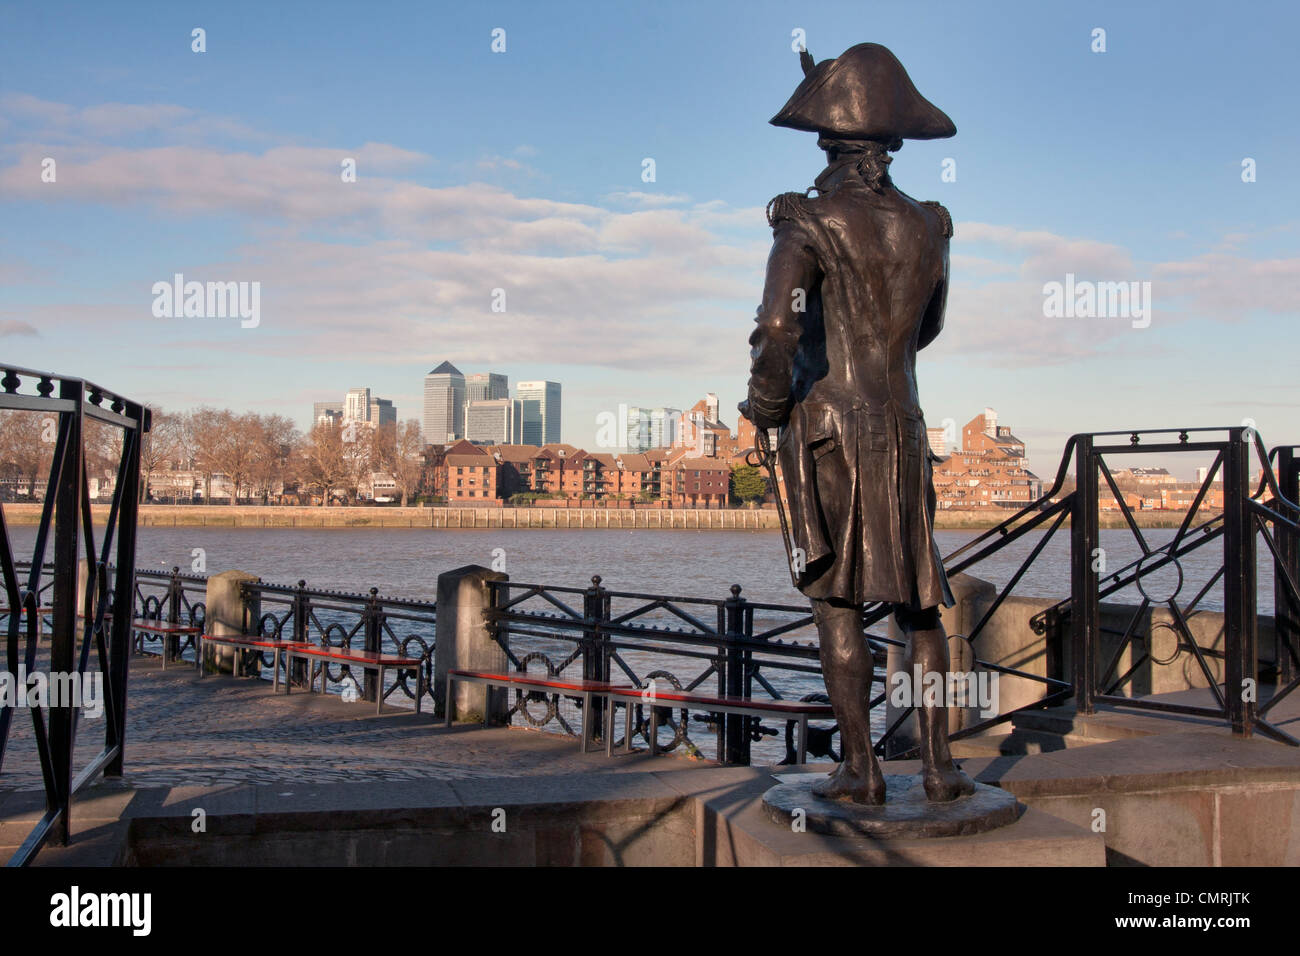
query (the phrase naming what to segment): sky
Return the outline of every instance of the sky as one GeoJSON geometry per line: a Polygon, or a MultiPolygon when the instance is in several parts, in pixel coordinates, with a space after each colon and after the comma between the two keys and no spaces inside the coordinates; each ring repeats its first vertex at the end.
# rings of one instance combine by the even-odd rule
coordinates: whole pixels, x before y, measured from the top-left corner
{"type": "MultiPolygon", "coordinates": [[[[1228,426],[1252,419],[1269,445],[1300,442],[1300,387],[1293,372],[1300,276],[1297,9],[1294,4],[961,2],[941,3],[330,3],[223,3],[0,3],[0,361],[78,376],[170,410],[206,405],[288,415],[307,428],[312,406],[360,386],[397,403],[399,418],[419,417],[423,375],[439,364],[563,383],[563,440],[594,447],[599,415],[629,405],[688,407],[712,390],[733,428],[749,371],[748,343],[771,239],[763,209],[774,194],[808,188],[824,164],[814,135],[767,124],[799,83],[798,40],[820,61],[867,40],[893,49],[921,93],[955,120],[954,139],[906,143],[890,167],[897,187],[918,199],[942,201],[955,220],[945,332],[917,360],[926,422],[964,424],[988,407],[1026,443],[1032,469],[1050,478],[1069,434],[1144,427],[1228,426]],[[259,318],[156,316],[154,285],[185,280],[259,283],[259,318]],[[1046,314],[1044,285],[1077,281],[1150,283],[1150,320],[1046,314]]],[[[1147,459],[1189,478],[1195,460],[1147,459]]]]}

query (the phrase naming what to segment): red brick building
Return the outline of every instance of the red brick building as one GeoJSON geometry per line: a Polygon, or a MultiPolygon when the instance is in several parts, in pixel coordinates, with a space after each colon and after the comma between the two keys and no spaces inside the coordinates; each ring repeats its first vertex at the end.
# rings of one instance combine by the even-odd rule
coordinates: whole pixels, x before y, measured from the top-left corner
{"type": "Polygon", "coordinates": [[[673,447],[623,454],[586,451],[570,444],[528,445],[474,445],[464,440],[438,449],[433,462],[433,488],[452,504],[499,504],[514,495],[528,492],[581,501],[658,501],[675,508],[720,508],[730,504],[731,472],[757,444],[753,423],[740,418],[735,435],[718,417],[718,398],[710,393],[683,416],[679,440],[673,447]]]}
{"type": "Polygon", "coordinates": [[[494,503],[499,502],[498,477],[499,467],[495,458],[482,448],[477,448],[472,452],[459,450],[458,445],[470,445],[466,442],[462,442],[448,451],[444,459],[446,498],[449,504],[468,503],[487,504],[490,499],[494,503]]]}
{"type": "Polygon", "coordinates": [[[1041,480],[1027,469],[1024,443],[1014,435],[1008,427],[998,425],[996,413],[987,408],[963,427],[961,448],[951,453],[946,461],[933,463],[933,479],[938,507],[946,509],[1023,508],[1041,495],[1041,480]]]}

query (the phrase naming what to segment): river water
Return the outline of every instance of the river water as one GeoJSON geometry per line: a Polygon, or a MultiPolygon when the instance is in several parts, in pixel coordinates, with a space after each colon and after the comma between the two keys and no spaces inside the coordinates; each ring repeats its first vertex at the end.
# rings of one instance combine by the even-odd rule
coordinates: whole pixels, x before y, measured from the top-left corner
{"type": "MultiPolygon", "coordinates": [[[[502,560],[512,581],[584,588],[597,573],[607,589],[724,599],[731,584],[741,584],[744,596],[753,601],[807,605],[790,583],[779,534],[773,531],[420,529],[275,529],[143,527],[138,531],[137,568],[190,571],[201,557],[207,574],[238,568],[277,584],[306,579],[308,586],[364,593],[374,586],[385,596],[434,600],[438,573],[467,564],[491,565],[502,560]]],[[[1012,593],[1028,597],[1065,597],[1069,592],[1069,528],[1057,532],[1012,593]]],[[[1042,535],[1035,531],[969,571],[1001,587],[1006,583],[1042,535]]],[[[1222,563],[1222,546],[1215,541],[1181,559],[1186,579],[1180,597],[1189,600],[1222,563]]],[[[1141,550],[1128,530],[1100,531],[1108,570],[1115,570],[1140,556],[1141,550]]],[[[1260,543],[1260,610],[1268,614],[1272,604],[1271,559],[1260,543]]],[[[946,555],[981,533],[972,529],[936,532],[940,551],[946,555]]],[[[33,527],[11,528],[15,553],[21,558],[35,540],[33,527]]],[[[1149,547],[1172,540],[1173,529],[1144,529],[1149,547]]],[[[1204,608],[1222,610],[1222,590],[1217,585],[1201,603],[1204,608]]],[[[1110,599],[1137,603],[1137,590],[1130,589],[1110,599]]],[[[1172,584],[1173,571],[1154,575],[1172,584]]]]}

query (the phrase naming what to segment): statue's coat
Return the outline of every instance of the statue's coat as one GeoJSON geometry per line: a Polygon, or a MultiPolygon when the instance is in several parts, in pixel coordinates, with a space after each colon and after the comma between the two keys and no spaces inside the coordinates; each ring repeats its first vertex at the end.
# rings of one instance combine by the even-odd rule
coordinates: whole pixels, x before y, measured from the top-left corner
{"type": "Polygon", "coordinates": [[[762,302],[750,340],[752,361],[749,395],[751,414],[759,428],[781,426],[778,453],[786,486],[794,544],[804,551],[806,565],[799,584],[810,598],[835,598],[859,604],[882,600],[922,608],[954,604],[933,534],[935,499],[931,478],[932,459],[916,386],[915,357],[942,329],[948,280],[948,243],[952,223],[942,205],[915,201],[885,181],[877,191],[868,186],[856,167],[856,154],[834,160],[817,180],[818,197],[789,193],[774,199],[769,214],[774,233],[762,302]]]}

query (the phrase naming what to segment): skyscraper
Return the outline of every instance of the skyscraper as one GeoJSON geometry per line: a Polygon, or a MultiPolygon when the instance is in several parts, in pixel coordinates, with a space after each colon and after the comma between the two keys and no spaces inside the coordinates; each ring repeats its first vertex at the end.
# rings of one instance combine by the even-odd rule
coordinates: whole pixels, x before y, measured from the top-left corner
{"type": "Polygon", "coordinates": [[[561,383],[547,381],[518,382],[516,396],[522,404],[522,443],[537,445],[561,443],[561,383]]]}
{"type": "Polygon", "coordinates": [[[370,418],[371,392],[369,388],[353,388],[347,392],[344,405],[344,422],[368,422],[370,418]]]}
{"type": "Polygon", "coordinates": [[[464,436],[464,410],[466,386],[465,378],[459,370],[448,362],[444,362],[425,376],[424,385],[424,409],[422,427],[425,442],[435,444],[446,444],[464,436]]]}
{"type": "Polygon", "coordinates": [[[313,406],[312,426],[319,424],[338,424],[343,419],[344,407],[336,402],[316,402],[313,406]]]}
{"type": "Polygon", "coordinates": [[[502,373],[474,373],[465,377],[465,402],[507,399],[509,395],[508,377],[502,373]]]}
{"type": "Polygon", "coordinates": [[[396,424],[397,418],[397,411],[391,400],[379,398],[371,398],[369,406],[369,422],[377,427],[389,424],[396,424]]]}
{"type": "Polygon", "coordinates": [[[342,425],[353,424],[366,424],[374,427],[396,423],[397,411],[392,401],[374,396],[369,388],[353,388],[348,391],[343,402],[316,402],[313,406],[312,427],[321,424],[342,425]]]}
{"type": "Polygon", "coordinates": [[[466,439],[472,443],[493,444],[519,444],[520,431],[518,414],[521,404],[518,400],[503,399],[471,401],[466,404],[466,439]]]}

